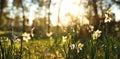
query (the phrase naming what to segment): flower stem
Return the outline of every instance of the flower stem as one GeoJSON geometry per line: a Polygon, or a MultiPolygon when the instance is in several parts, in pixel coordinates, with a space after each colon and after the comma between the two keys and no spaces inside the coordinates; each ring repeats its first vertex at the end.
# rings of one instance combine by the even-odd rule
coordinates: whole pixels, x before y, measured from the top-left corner
{"type": "Polygon", "coordinates": [[[20,59],[22,59],[22,45],[23,47],[22,43],[23,45],[23,40],[21,38],[21,43],[20,54],[20,59]]]}

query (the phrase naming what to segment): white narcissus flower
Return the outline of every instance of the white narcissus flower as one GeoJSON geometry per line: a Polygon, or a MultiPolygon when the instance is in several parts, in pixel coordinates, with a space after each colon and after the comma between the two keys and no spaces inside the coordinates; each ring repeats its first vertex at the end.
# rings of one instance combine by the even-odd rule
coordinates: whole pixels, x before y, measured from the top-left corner
{"type": "Polygon", "coordinates": [[[52,36],[53,33],[51,32],[45,34],[49,37],[52,36]]]}
{"type": "Polygon", "coordinates": [[[78,54],[81,49],[82,51],[82,49],[84,45],[85,44],[79,43],[78,42],[77,49],[78,54]]]}
{"type": "Polygon", "coordinates": [[[94,26],[91,25],[89,26],[92,32],[94,30],[94,26]]]}
{"type": "Polygon", "coordinates": [[[33,32],[35,28],[34,26],[31,30],[31,33],[30,33],[32,37],[34,37],[34,33],[33,32]]]}
{"type": "Polygon", "coordinates": [[[113,19],[109,16],[107,15],[109,14],[105,14],[105,21],[104,22],[106,23],[111,21],[113,19]]]}
{"type": "Polygon", "coordinates": [[[109,15],[111,13],[111,9],[108,9],[107,12],[109,15]]]}
{"type": "Polygon", "coordinates": [[[29,42],[27,41],[31,39],[30,34],[25,32],[25,33],[22,34],[23,38],[24,41],[29,42]]]}
{"type": "Polygon", "coordinates": [[[62,36],[62,41],[63,43],[66,42],[67,36],[62,36]]]}
{"type": "Polygon", "coordinates": [[[91,25],[90,24],[87,28],[89,32],[93,32],[94,28],[95,27],[91,25]]]}
{"type": "Polygon", "coordinates": [[[93,40],[94,40],[101,36],[102,31],[98,30],[97,30],[93,32],[92,36],[93,40]]]}
{"type": "Polygon", "coordinates": [[[75,44],[70,44],[70,47],[72,50],[75,49],[75,44]]]}
{"type": "Polygon", "coordinates": [[[109,9],[106,11],[109,15],[111,13],[111,9],[109,9]]]}

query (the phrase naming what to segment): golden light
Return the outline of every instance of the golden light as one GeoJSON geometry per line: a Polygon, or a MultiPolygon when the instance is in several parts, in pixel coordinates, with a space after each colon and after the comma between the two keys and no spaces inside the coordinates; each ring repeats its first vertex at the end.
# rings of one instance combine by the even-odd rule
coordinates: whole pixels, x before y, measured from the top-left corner
{"type": "MultiPolygon", "coordinates": [[[[89,24],[89,21],[84,17],[85,9],[82,4],[80,6],[79,3],[80,0],[62,0],[61,3],[62,4],[56,3],[56,5],[50,7],[52,8],[50,9],[52,14],[51,13],[51,18],[50,18],[53,25],[54,26],[58,25],[57,24],[58,16],[58,12],[59,14],[60,22],[64,25],[66,26],[70,23],[71,19],[72,18],[65,15],[68,13],[69,13],[73,15],[73,17],[78,17],[80,22],[83,24],[89,24]],[[58,11],[59,9],[60,7],[60,12],[58,11]],[[83,19],[84,19],[84,20],[83,21],[83,19]]],[[[60,2],[60,1],[59,0],[59,2],[60,2]]],[[[54,3],[55,3],[56,2],[54,2],[54,3]]],[[[53,1],[54,1],[54,0],[53,0],[53,1]]]]}

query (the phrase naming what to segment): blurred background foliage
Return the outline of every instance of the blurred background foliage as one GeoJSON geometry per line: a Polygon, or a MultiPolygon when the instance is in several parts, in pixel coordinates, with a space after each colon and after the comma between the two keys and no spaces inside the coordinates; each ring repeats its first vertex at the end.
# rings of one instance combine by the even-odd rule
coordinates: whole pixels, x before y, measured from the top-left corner
{"type": "MultiPolygon", "coordinates": [[[[87,28],[88,25],[93,25],[95,29],[94,30],[98,29],[99,27],[102,31],[103,30],[105,29],[105,25],[104,21],[105,17],[104,15],[108,9],[111,9],[112,11],[112,6],[115,5],[117,7],[119,7],[120,1],[114,0],[110,0],[109,2],[106,0],[84,0],[86,1],[81,0],[77,3],[72,3],[75,4],[77,5],[75,6],[79,6],[83,5],[85,12],[82,14],[86,14],[84,15],[76,16],[69,12],[65,14],[65,17],[69,17],[69,21],[67,25],[63,23],[65,22],[63,21],[61,21],[60,15],[61,7],[58,7],[58,13],[56,17],[57,17],[57,22],[53,22],[58,24],[55,25],[55,27],[52,23],[52,20],[50,21],[51,14],[55,12],[50,12],[50,7],[52,6],[56,6],[57,3],[51,2],[52,0],[19,0],[0,0],[0,30],[3,31],[7,31],[22,32],[23,30],[27,30],[25,31],[30,32],[30,28],[35,27],[34,33],[36,38],[44,38],[48,37],[46,35],[47,32],[51,32],[54,33],[53,36],[61,35],[60,36],[64,35],[73,34],[75,32],[77,32],[78,38],[86,39],[89,35],[91,33],[88,33],[87,28]],[[31,11],[33,12],[31,13],[30,6],[35,6],[33,5],[37,5],[37,8],[33,10],[31,11]],[[89,24],[84,24],[85,21],[83,20],[88,19],[89,24]],[[81,22],[77,19],[81,19],[82,20],[81,22]],[[32,19],[32,23],[30,25],[30,22],[32,19]],[[27,16],[29,15],[29,14],[33,16],[27,16]],[[31,14],[33,13],[36,13],[34,14],[35,15],[31,14]],[[99,25],[100,23],[100,27],[99,25]],[[42,15],[43,14],[45,15],[42,15]]],[[[110,17],[113,19],[111,23],[109,23],[107,27],[109,30],[107,31],[111,34],[115,34],[115,36],[119,36],[119,34],[118,34],[120,30],[116,31],[115,28],[120,28],[120,21],[116,21],[117,14],[113,13],[109,15],[113,17],[110,17]]],[[[62,0],[57,4],[61,5],[63,0],[62,0]]],[[[119,10],[119,9],[120,8],[116,9],[119,10]]],[[[82,12],[83,11],[79,12],[82,13],[82,12]]],[[[71,5],[70,7],[72,7],[71,5]]],[[[118,20],[120,20],[119,18],[118,20]]]]}

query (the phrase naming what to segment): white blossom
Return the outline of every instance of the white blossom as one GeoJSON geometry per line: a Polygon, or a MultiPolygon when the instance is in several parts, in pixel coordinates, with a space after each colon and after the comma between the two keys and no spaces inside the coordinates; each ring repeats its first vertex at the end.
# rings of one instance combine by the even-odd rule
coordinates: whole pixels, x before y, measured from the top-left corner
{"type": "Polygon", "coordinates": [[[90,25],[87,27],[87,29],[89,32],[93,32],[94,28],[94,26],[90,25]]]}
{"type": "Polygon", "coordinates": [[[45,34],[49,37],[52,36],[53,33],[51,32],[45,34]]]}
{"type": "Polygon", "coordinates": [[[107,15],[109,14],[105,14],[105,18],[104,22],[106,23],[111,21],[113,19],[109,16],[107,15]]]}
{"type": "Polygon", "coordinates": [[[92,36],[93,40],[94,40],[101,36],[102,31],[98,30],[97,30],[93,32],[92,36]]]}
{"type": "Polygon", "coordinates": [[[109,15],[111,13],[111,9],[109,9],[106,11],[109,15]]]}
{"type": "Polygon", "coordinates": [[[75,49],[75,44],[70,44],[70,47],[72,50],[75,49]]]}
{"type": "Polygon", "coordinates": [[[62,42],[65,43],[67,39],[67,36],[62,36],[62,42]]]}
{"type": "Polygon", "coordinates": [[[82,49],[84,45],[85,44],[79,43],[78,42],[77,49],[78,54],[81,49],[82,51],[82,49]]]}
{"type": "Polygon", "coordinates": [[[29,42],[27,41],[31,39],[30,34],[25,32],[25,33],[22,34],[23,38],[24,41],[29,42]]]}

